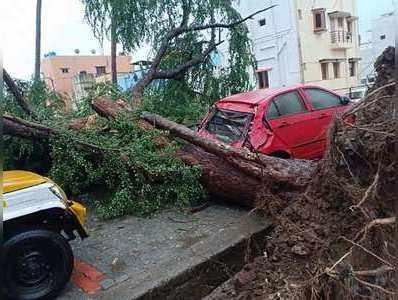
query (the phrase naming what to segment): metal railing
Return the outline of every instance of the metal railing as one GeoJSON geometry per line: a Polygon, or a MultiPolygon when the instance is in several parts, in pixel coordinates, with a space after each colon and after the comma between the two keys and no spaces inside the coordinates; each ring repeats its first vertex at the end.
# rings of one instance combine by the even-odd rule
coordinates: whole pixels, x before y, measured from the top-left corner
{"type": "Polygon", "coordinates": [[[353,36],[352,32],[350,32],[342,30],[331,31],[331,40],[332,44],[351,44],[353,41],[353,36]]]}

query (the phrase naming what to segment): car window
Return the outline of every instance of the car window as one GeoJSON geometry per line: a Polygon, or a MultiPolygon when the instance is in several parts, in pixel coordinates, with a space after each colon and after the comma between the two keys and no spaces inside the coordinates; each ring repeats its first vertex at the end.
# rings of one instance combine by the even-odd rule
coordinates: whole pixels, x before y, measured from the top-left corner
{"type": "Polygon", "coordinates": [[[267,119],[274,119],[286,115],[297,114],[295,113],[305,112],[306,110],[302,102],[298,93],[296,92],[289,92],[275,97],[268,109],[267,114],[267,119]]]}
{"type": "Polygon", "coordinates": [[[305,89],[305,90],[314,109],[323,109],[337,106],[341,105],[341,102],[339,97],[333,94],[323,90],[312,88],[308,88],[310,89],[305,89]]]}
{"type": "Polygon", "coordinates": [[[280,115],[274,102],[273,100],[270,104],[269,108],[268,109],[267,115],[267,119],[274,119],[279,117],[280,115]]]}
{"type": "Polygon", "coordinates": [[[245,137],[246,129],[249,125],[252,119],[253,115],[248,113],[239,112],[233,111],[229,111],[217,109],[213,116],[209,121],[206,126],[206,130],[210,133],[215,135],[218,139],[224,142],[229,143],[234,142],[240,140],[245,137]]]}

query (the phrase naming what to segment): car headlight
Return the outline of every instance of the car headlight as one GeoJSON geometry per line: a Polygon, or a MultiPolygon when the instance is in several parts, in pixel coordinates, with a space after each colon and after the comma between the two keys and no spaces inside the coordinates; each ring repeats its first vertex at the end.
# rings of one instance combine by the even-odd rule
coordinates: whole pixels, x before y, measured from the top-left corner
{"type": "Polygon", "coordinates": [[[72,202],[68,200],[67,196],[66,195],[63,190],[56,185],[54,184],[53,186],[49,188],[52,193],[60,200],[67,203],[67,204],[71,204],[72,202]]]}

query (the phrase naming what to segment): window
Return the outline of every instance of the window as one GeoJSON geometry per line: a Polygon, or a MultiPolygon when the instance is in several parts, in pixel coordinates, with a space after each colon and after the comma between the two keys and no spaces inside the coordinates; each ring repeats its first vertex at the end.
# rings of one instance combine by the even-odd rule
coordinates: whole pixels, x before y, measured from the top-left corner
{"type": "Polygon", "coordinates": [[[257,72],[259,87],[261,89],[265,89],[269,87],[269,82],[268,71],[261,71],[257,72]]]}
{"type": "Polygon", "coordinates": [[[325,11],[325,9],[315,9],[317,10],[313,10],[314,18],[314,31],[321,31],[326,30],[325,11]]]}
{"type": "Polygon", "coordinates": [[[266,117],[269,120],[274,119],[279,117],[280,115],[274,101],[273,100],[270,104],[269,108],[268,106],[268,111],[266,117]]]}
{"type": "Polygon", "coordinates": [[[80,73],[79,74],[83,76],[87,75],[87,71],[80,71],[80,73]]]}
{"type": "Polygon", "coordinates": [[[102,75],[106,73],[106,67],[104,66],[96,66],[96,75],[98,76],[102,75]]]}
{"type": "Polygon", "coordinates": [[[69,73],[69,68],[61,68],[61,72],[64,73],[69,73]]]}
{"type": "Polygon", "coordinates": [[[261,26],[265,26],[266,24],[266,19],[260,19],[259,22],[260,27],[261,26]]]}
{"type": "Polygon", "coordinates": [[[356,63],[355,61],[351,61],[350,63],[349,61],[349,69],[350,77],[355,77],[356,75],[356,63]]]}
{"type": "Polygon", "coordinates": [[[337,18],[338,22],[338,27],[339,29],[343,29],[344,28],[344,24],[343,20],[345,20],[341,17],[339,17],[337,18]]]}
{"type": "Polygon", "coordinates": [[[353,31],[353,22],[348,20],[347,21],[347,31],[348,33],[352,33],[353,31]]]}
{"type": "Polygon", "coordinates": [[[329,70],[328,65],[330,64],[326,63],[321,63],[321,68],[322,80],[328,80],[329,78],[329,70]]]}
{"type": "Polygon", "coordinates": [[[323,109],[337,106],[341,105],[341,102],[339,97],[333,94],[323,90],[312,88],[310,88],[305,90],[307,94],[314,109],[323,109]]]}
{"type": "Polygon", "coordinates": [[[282,116],[294,114],[307,111],[303,104],[298,93],[296,92],[290,92],[278,96],[274,98],[274,99],[270,105],[267,114],[267,119],[274,119],[282,116]]]}
{"type": "Polygon", "coordinates": [[[380,36],[380,40],[382,40],[386,39],[386,35],[384,34],[380,36]]]}
{"type": "Polygon", "coordinates": [[[338,62],[334,62],[333,64],[333,68],[334,78],[340,78],[340,63],[338,62]]]}
{"type": "Polygon", "coordinates": [[[224,142],[229,143],[237,141],[243,139],[247,133],[247,129],[252,119],[253,115],[249,113],[238,112],[234,111],[221,110],[217,109],[211,119],[206,126],[206,130],[210,133],[214,134],[218,139],[224,142]]]}
{"type": "Polygon", "coordinates": [[[298,17],[301,21],[303,19],[302,12],[302,10],[300,9],[298,9],[298,17]]]}

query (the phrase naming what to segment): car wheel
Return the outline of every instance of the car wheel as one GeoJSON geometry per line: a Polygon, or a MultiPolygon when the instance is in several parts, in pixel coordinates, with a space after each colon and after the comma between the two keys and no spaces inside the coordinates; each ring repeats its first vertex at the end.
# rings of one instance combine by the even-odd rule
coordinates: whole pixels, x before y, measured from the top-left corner
{"type": "Polygon", "coordinates": [[[64,287],[69,280],[72,272],[74,259],[72,250],[67,240],[60,234],[52,231],[39,229],[35,229],[22,232],[14,235],[4,242],[3,253],[1,259],[1,269],[2,293],[6,299],[30,300],[37,299],[54,299],[64,287]]]}

